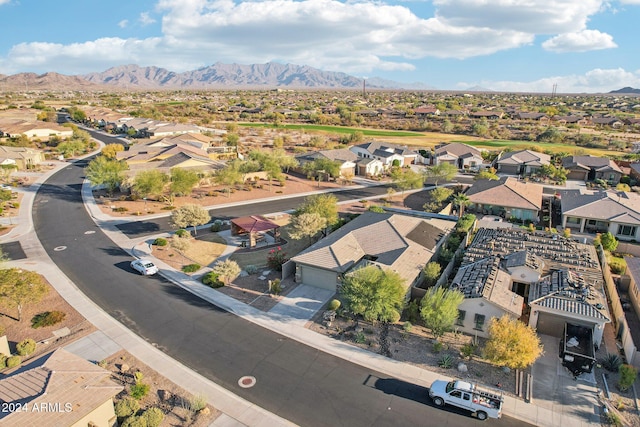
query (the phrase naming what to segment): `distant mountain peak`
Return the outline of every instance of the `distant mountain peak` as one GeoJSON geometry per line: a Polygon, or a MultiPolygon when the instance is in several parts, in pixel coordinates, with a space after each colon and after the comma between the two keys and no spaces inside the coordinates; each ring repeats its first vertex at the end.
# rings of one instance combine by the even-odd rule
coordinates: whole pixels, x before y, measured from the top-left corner
{"type": "Polygon", "coordinates": [[[611,91],[608,93],[623,94],[640,94],[640,89],[638,89],[630,87],[625,87],[620,89],[611,91]]]}

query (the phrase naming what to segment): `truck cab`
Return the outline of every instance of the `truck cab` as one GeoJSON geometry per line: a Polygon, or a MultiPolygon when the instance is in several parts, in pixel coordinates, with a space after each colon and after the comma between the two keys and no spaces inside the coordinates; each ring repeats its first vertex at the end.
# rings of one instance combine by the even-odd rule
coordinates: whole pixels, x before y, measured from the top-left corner
{"type": "Polygon", "coordinates": [[[429,394],[436,406],[450,405],[469,410],[480,420],[485,420],[488,418],[500,418],[503,399],[502,393],[480,388],[475,384],[463,381],[454,381],[436,380],[432,384],[429,390],[429,394]]]}

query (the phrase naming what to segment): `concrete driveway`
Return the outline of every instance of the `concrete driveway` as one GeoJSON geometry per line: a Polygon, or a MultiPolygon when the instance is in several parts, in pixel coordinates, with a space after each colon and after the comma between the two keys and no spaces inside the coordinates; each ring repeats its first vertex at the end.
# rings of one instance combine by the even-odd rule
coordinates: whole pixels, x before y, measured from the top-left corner
{"type": "Polygon", "coordinates": [[[583,374],[576,379],[562,364],[558,355],[560,339],[552,336],[540,335],[541,341],[544,347],[544,355],[537,360],[532,369],[533,381],[533,404],[549,409],[554,417],[560,417],[553,425],[561,425],[565,427],[572,427],[571,422],[567,423],[567,418],[561,415],[567,415],[581,418],[587,420],[589,424],[600,425],[599,417],[601,406],[598,401],[598,392],[594,374],[583,374]]]}

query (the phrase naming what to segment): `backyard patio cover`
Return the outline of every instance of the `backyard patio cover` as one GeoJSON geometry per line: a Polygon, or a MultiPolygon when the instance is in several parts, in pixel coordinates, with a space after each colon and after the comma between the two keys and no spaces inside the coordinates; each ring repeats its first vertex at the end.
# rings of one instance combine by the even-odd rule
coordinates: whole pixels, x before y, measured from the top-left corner
{"type": "Polygon", "coordinates": [[[246,217],[242,217],[231,220],[232,226],[232,235],[235,235],[245,233],[249,233],[249,234],[267,231],[279,228],[279,225],[261,216],[248,216],[246,217]]]}

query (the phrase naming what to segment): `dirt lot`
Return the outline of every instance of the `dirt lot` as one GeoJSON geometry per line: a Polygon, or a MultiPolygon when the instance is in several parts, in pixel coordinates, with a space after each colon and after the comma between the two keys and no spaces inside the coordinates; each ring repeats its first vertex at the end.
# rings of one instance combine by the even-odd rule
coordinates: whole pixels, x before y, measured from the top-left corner
{"type": "MultiPolygon", "coordinates": [[[[220,186],[203,185],[195,189],[191,196],[176,197],[173,203],[174,207],[195,203],[204,206],[210,206],[275,197],[315,191],[331,188],[339,188],[343,186],[335,182],[323,182],[319,185],[306,179],[288,174],[288,178],[282,187],[274,181],[270,191],[268,182],[263,180],[258,183],[263,188],[256,188],[245,186],[240,189],[236,189],[228,195],[227,189],[220,186]]],[[[98,205],[103,213],[116,217],[136,215],[141,216],[167,212],[168,203],[161,201],[141,200],[133,201],[127,200],[127,195],[116,193],[110,197],[103,191],[95,191],[94,196],[98,205]],[[113,211],[118,208],[127,210],[121,212],[113,211]]]]}

